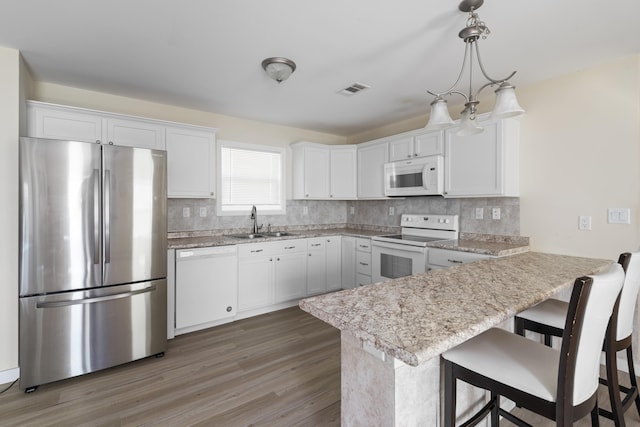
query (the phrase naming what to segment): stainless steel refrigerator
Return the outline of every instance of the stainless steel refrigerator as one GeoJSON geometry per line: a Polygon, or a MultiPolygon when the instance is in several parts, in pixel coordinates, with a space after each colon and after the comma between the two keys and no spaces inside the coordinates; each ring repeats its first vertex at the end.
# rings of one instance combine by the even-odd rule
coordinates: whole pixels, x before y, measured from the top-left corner
{"type": "Polygon", "coordinates": [[[42,384],[91,372],[164,352],[167,344],[166,274],[167,270],[166,181],[166,151],[79,142],[32,138],[20,138],[20,276],[19,291],[20,313],[19,355],[21,388],[30,391],[42,384]]]}

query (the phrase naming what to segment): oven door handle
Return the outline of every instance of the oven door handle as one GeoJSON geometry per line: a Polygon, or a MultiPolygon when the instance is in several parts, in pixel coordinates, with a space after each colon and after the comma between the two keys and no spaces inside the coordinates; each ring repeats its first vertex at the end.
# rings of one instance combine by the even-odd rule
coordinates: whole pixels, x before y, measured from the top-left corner
{"type": "Polygon", "coordinates": [[[393,243],[384,241],[380,241],[372,240],[371,244],[373,248],[377,247],[379,248],[383,248],[400,250],[410,252],[422,253],[427,249],[426,247],[418,246],[403,244],[393,243]]]}

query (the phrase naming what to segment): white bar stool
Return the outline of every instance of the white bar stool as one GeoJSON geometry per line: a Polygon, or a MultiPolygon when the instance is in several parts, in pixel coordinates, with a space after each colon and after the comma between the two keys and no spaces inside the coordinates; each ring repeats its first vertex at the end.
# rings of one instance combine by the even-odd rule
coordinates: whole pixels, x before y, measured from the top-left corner
{"type": "Polygon", "coordinates": [[[491,413],[491,426],[498,426],[500,415],[519,426],[528,426],[525,422],[500,407],[500,396],[504,396],[524,408],[556,421],[558,426],[566,426],[590,413],[593,426],[598,426],[598,411],[597,398],[599,357],[608,323],[624,281],[624,272],[620,264],[613,264],[606,274],[578,278],[575,282],[568,310],[560,351],[501,329],[493,328],[444,353],[445,395],[444,426],[451,427],[455,426],[456,410],[456,383],[458,379],[491,392],[491,398],[487,405],[461,426],[474,426],[487,415],[491,413]]]}
{"type": "MultiPolygon", "coordinates": [[[[600,383],[608,387],[612,411],[608,411],[600,408],[600,415],[613,420],[617,427],[625,427],[624,414],[634,402],[640,416],[640,399],[633,361],[632,338],[634,313],[640,285],[640,252],[621,254],[618,261],[623,267],[626,273],[624,284],[621,292],[619,306],[616,316],[612,318],[603,348],[605,352],[606,366],[606,379],[600,378],[600,383]],[[617,364],[617,353],[625,349],[631,387],[628,388],[619,384],[617,364]],[[620,392],[624,393],[624,399],[620,398],[620,392]]],[[[537,332],[544,335],[545,344],[551,346],[551,336],[561,336],[567,311],[568,303],[554,299],[550,299],[518,314],[515,318],[515,332],[524,337],[526,330],[537,332]]]]}

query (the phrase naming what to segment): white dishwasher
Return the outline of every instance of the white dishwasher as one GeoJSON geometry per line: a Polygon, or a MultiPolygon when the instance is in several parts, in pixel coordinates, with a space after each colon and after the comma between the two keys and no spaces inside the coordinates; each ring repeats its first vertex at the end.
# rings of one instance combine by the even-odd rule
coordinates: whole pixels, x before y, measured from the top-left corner
{"type": "Polygon", "coordinates": [[[176,250],[176,303],[175,318],[176,334],[194,331],[218,324],[221,320],[235,316],[237,309],[237,291],[238,285],[237,252],[236,245],[176,250]]]}

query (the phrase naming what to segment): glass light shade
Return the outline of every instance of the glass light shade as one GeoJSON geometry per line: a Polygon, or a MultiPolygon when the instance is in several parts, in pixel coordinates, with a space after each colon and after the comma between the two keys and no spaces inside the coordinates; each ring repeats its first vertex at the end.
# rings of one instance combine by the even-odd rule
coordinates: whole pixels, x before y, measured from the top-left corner
{"type": "Polygon", "coordinates": [[[524,110],[518,103],[515,93],[515,88],[507,82],[501,84],[499,88],[495,91],[496,95],[496,102],[490,117],[492,119],[512,117],[524,114],[524,110]]]}
{"type": "Polygon", "coordinates": [[[446,100],[438,96],[431,104],[431,110],[428,122],[424,129],[441,129],[452,126],[454,123],[449,114],[446,100]]]}
{"type": "Polygon", "coordinates": [[[279,83],[289,78],[293,71],[289,65],[281,63],[271,63],[266,66],[265,70],[268,75],[279,83]]]}
{"type": "Polygon", "coordinates": [[[483,128],[477,125],[475,118],[471,118],[471,111],[465,107],[461,115],[460,125],[459,129],[456,133],[456,135],[461,136],[467,136],[477,134],[483,132],[483,128]]]}

